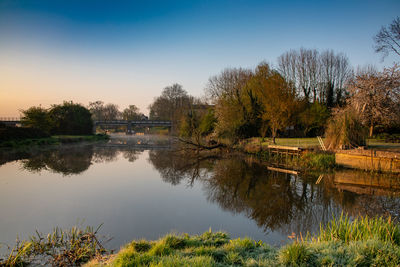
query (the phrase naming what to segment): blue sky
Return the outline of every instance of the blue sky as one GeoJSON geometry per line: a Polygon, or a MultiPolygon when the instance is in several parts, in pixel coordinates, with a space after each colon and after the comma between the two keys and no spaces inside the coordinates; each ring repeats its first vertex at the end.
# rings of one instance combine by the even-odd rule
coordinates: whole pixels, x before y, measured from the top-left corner
{"type": "Polygon", "coordinates": [[[59,103],[63,100],[72,100],[84,104],[97,100],[116,103],[122,108],[135,103],[143,112],[148,113],[147,107],[165,86],[178,82],[190,93],[200,97],[209,77],[218,73],[225,67],[254,67],[263,60],[274,64],[278,56],[288,50],[301,48],[332,49],[346,54],[353,66],[373,64],[380,68],[391,65],[396,59],[394,55],[381,62],[379,54],[374,53],[372,38],[382,26],[390,23],[400,12],[400,1],[194,1],[119,1],[89,0],[85,1],[63,0],[34,1],[0,0],[0,116],[16,116],[19,110],[34,105],[48,106],[53,103],[59,103]]]}

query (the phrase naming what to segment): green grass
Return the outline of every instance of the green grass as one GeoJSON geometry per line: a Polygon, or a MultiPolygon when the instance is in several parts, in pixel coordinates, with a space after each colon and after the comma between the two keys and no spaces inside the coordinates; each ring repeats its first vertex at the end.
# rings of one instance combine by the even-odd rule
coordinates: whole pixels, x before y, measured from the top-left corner
{"type": "Polygon", "coordinates": [[[342,214],[337,220],[335,218],[324,227],[321,227],[318,239],[320,241],[340,241],[346,243],[354,241],[360,241],[372,239],[381,241],[386,243],[390,243],[399,246],[400,244],[400,229],[399,225],[391,221],[390,217],[387,219],[380,217],[373,218],[363,217],[356,218],[355,220],[351,221],[349,217],[342,214]]]}
{"type": "Polygon", "coordinates": [[[7,257],[3,260],[0,259],[0,266],[36,266],[40,265],[67,266],[79,266],[84,263],[107,252],[102,245],[97,235],[101,225],[96,229],[87,226],[84,230],[74,227],[68,230],[63,230],[59,228],[55,228],[52,232],[46,235],[36,232],[36,235],[31,236],[28,241],[22,241],[18,242],[7,257]]]}
{"type": "Polygon", "coordinates": [[[11,149],[18,148],[28,148],[36,146],[55,145],[59,144],[59,140],[57,138],[53,137],[48,137],[44,138],[27,139],[17,140],[11,140],[0,142],[0,148],[13,148],[11,149]]]}
{"type": "MultiPolygon", "coordinates": [[[[315,147],[319,147],[319,143],[317,138],[316,137],[314,138],[276,138],[276,144],[279,145],[286,146],[290,146],[306,148],[315,147]]],[[[272,140],[268,140],[268,141],[261,143],[264,145],[262,146],[273,145],[272,140]]]]}
{"type": "Polygon", "coordinates": [[[190,236],[186,234],[176,235],[168,235],[156,241],[134,241],[125,246],[116,254],[106,260],[93,260],[86,266],[344,266],[398,266],[400,262],[400,227],[389,219],[361,217],[352,221],[346,216],[342,216],[337,219],[333,219],[327,226],[322,226],[319,235],[299,239],[281,248],[272,247],[260,241],[257,242],[249,238],[230,239],[227,234],[219,232],[207,232],[201,235],[190,236]]]}
{"type": "Polygon", "coordinates": [[[367,139],[367,146],[372,149],[379,150],[384,150],[391,151],[400,152],[400,143],[388,143],[383,141],[385,140],[375,139],[367,139]]]}
{"type": "MultiPolygon", "coordinates": [[[[288,146],[300,147],[305,148],[320,147],[317,137],[314,138],[276,138],[277,145],[288,146]]],[[[386,150],[399,151],[400,153],[400,143],[388,143],[383,140],[379,139],[367,139],[367,146],[372,149],[382,150],[386,150]]],[[[263,147],[273,144],[271,139],[266,138],[264,142],[262,143],[263,147]]],[[[259,146],[260,138],[252,138],[252,142],[259,146]]]]}
{"type": "Polygon", "coordinates": [[[133,241],[121,248],[117,254],[107,255],[96,236],[97,231],[92,228],[81,230],[76,228],[66,231],[58,229],[47,235],[39,234],[17,245],[7,258],[0,262],[0,266],[22,266],[39,264],[44,262],[56,266],[66,266],[86,264],[85,267],[96,266],[206,266],[400,266],[400,227],[389,218],[375,217],[377,218],[362,217],[352,220],[342,214],[339,218],[335,218],[325,226],[321,226],[320,232],[314,236],[308,235],[304,238],[300,234],[293,242],[281,247],[272,247],[261,241],[257,242],[249,238],[243,238],[231,239],[227,233],[207,231],[201,235],[175,234],[169,234],[156,241],[149,241],[143,240],[133,241]]]}
{"type": "Polygon", "coordinates": [[[327,153],[323,153],[307,152],[309,153],[302,154],[295,164],[304,170],[325,171],[334,169],[336,166],[335,155],[333,154],[327,153]]]}

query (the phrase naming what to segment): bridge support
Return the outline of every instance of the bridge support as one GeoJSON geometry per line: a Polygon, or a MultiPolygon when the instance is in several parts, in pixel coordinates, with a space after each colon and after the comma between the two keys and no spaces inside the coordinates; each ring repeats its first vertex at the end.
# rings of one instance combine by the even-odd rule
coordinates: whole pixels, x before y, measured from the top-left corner
{"type": "Polygon", "coordinates": [[[127,126],[127,130],[126,134],[128,135],[132,134],[132,125],[131,121],[128,121],[127,126]]]}

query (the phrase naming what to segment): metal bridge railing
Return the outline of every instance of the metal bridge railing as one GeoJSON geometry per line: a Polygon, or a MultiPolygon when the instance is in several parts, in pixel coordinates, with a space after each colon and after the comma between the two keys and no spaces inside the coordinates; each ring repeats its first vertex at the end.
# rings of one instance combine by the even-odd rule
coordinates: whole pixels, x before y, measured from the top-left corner
{"type": "Polygon", "coordinates": [[[19,117],[0,117],[0,121],[19,121],[22,119],[19,117]]]}

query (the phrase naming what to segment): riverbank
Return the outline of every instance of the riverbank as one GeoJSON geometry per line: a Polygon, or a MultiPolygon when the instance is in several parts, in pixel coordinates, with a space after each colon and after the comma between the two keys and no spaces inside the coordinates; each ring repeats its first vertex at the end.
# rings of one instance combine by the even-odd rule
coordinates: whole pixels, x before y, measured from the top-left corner
{"type": "Polygon", "coordinates": [[[398,225],[388,220],[381,218],[361,218],[350,222],[349,217],[343,216],[338,219],[335,219],[321,229],[320,233],[313,237],[297,236],[293,233],[290,237],[295,240],[284,247],[273,247],[261,241],[255,241],[249,238],[243,238],[231,239],[228,234],[221,232],[214,232],[208,231],[201,235],[195,235],[191,236],[186,234],[177,235],[171,234],[165,236],[157,241],[133,241],[125,246],[116,254],[103,258],[93,260],[84,266],[86,267],[101,266],[344,266],[397,266],[400,262],[400,229],[398,225]]]}
{"type": "MultiPolygon", "coordinates": [[[[274,146],[274,149],[270,149],[269,145],[259,142],[254,139],[249,139],[247,140],[243,140],[238,144],[234,146],[234,149],[242,152],[246,154],[255,155],[263,161],[267,162],[272,165],[293,170],[310,171],[330,171],[338,167],[335,162],[335,154],[333,153],[316,150],[316,149],[291,146],[274,146]],[[291,150],[291,148],[298,148],[295,150],[291,150]]],[[[310,143],[309,137],[306,142],[310,143]]]]}
{"type": "Polygon", "coordinates": [[[284,166],[286,165],[293,169],[300,169],[306,171],[327,171],[336,168],[343,168],[356,169],[366,171],[396,173],[400,173],[400,157],[399,144],[395,143],[385,143],[385,146],[381,142],[370,140],[368,143],[372,146],[367,149],[355,149],[328,151],[322,151],[319,146],[318,141],[314,138],[282,138],[277,140],[278,146],[282,148],[280,153],[271,153],[271,144],[268,142],[261,142],[261,138],[252,138],[240,141],[234,148],[248,154],[253,154],[258,156],[262,159],[273,162],[281,160],[281,165],[284,166]],[[285,147],[290,148],[297,148],[297,155],[294,157],[290,154],[296,154],[294,151],[285,151],[285,147]]]}
{"type": "Polygon", "coordinates": [[[77,143],[84,142],[94,142],[108,140],[110,136],[103,134],[97,134],[95,135],[59,135],[41,138],[29,138],[0,141],[0,149],[23,149],[35,147],[49,146],[53,146],[57,145],[77,143]]]}
{"type": "Polygon", "coordinates": [[[98,238],[98,229],[88,227],[84,230],[74,228],[65,231],[57,228],[45,238],[39,233],[28,241],[24,241],[14,248],[8,257],[0,261],[0,266],[23,266],[31,264],[47,263],[58,266],[75,265],[83,264],[87,267],[114,266],[197,266],[201,267],[214,266],[398,266],[400,262],[400,226],[389,218],[376,217],[372,218],[360,217],[353,220],[346,216],[341,215],[320,228],[320,232],[313,236],[292,233],[288,238],[292,240],[286,245],[279,247],[273,247],[261,241],[256,241],[250,238],[241,238],[231,239],[227,233],[208,231],[200,235],[176,234],[168,234],[156,241],[138,240],[133,241],[124,246],[116,253],[110,254],[106,251],[98,238]]]}

